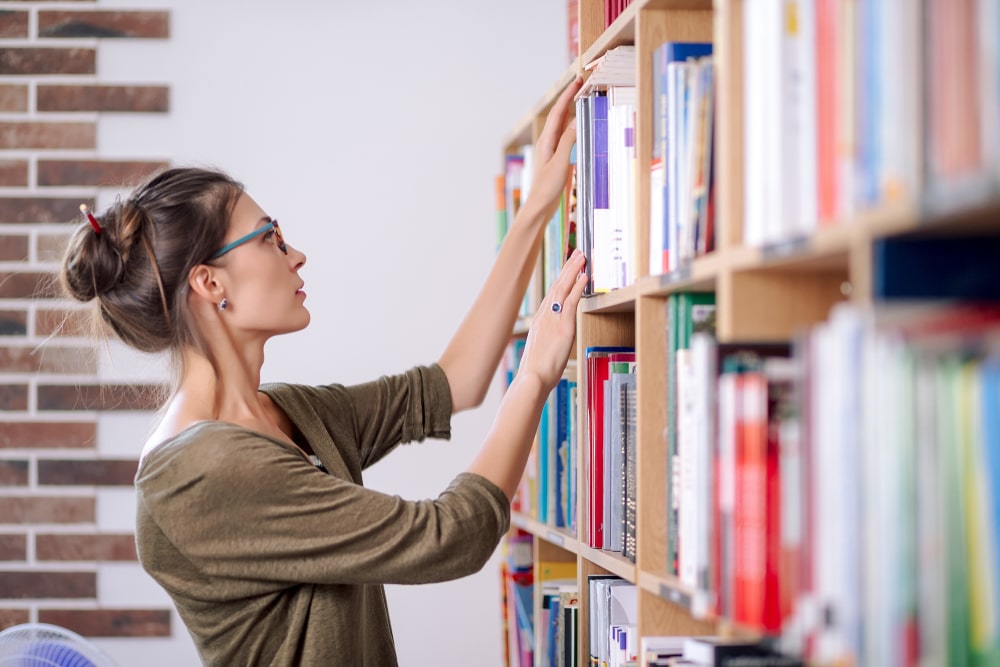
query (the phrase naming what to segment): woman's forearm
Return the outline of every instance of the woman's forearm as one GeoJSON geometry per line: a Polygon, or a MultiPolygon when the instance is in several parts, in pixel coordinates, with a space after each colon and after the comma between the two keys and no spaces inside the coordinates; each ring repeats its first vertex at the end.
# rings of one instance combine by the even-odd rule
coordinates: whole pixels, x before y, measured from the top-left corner
{"type": "Polygon", "coordinates": [[[509,340],[518,311],[538,259],[545,227],[558,208],[568,178],[570,153],[576,137],[575,122],[568,120],[574,97],[582,85],[582,79],[578,78],[567,86],[548,113],[545,125],[535,146],[535,164],[529,196],[517,214],[483,288],[439,361],[451,383],[454,412],[479,405],[485,396],[504,350],[509,340]]]}
{"type": "Polygon", "coordinates": [[[528,373],[519,373],[506,391],[491,429],[479,453],[467,471],[478,474],[494,483],[506,494],[508,499],[512,499],[519,483],[535,436],[544,403],[550,390],[538,376],[528,373]]]}
{"type": "Polygon", "coordinates": [[[479,405],[485,397],[502,355],[510,339],[520,306],[538,259],[546,220],[530,206],[530,201],[522,208],[504,241],[485,283],[439,361],[451,384],[453,408],[456,412],[479,405]]]}

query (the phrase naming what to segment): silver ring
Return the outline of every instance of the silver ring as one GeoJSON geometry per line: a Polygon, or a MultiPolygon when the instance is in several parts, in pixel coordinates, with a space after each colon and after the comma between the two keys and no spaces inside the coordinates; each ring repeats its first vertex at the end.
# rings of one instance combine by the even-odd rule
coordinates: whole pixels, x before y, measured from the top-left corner
{"type": "Polygon", "coordinates": [[[562,305],[558,302],[553,302],[551,308],[554,313],[559,313],[562,309],[562,305]]]}

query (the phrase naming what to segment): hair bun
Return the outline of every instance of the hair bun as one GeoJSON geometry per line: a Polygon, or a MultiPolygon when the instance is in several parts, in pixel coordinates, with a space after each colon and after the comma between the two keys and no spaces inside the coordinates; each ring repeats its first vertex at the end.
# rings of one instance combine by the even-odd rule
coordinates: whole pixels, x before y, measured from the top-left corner
{"type": "Polygon", "coordinates": [[[125,262],[108,234],[96,235],[89,224],[83,224],[70,239],[63,264],[62,279],[68,293],[72,298],[82,302],[88,302],[114,289],[122,280],[125,270],[125,262]]]}

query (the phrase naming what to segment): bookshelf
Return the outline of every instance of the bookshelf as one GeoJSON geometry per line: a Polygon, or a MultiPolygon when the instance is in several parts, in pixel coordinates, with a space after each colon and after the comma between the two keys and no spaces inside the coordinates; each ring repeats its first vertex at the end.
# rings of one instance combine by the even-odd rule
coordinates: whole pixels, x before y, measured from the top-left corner
{"type": "MultiPolygon", "coordinates": [[[[668,299],[682,292],[714,292],[716,309],[715,338],[721,343],[791,341],[829,320],[837,304],[850,303],[862,308],[882,307],[876,288],[879,268],[873,257],[873,245],[882,240],[917,238],[949,239],[967,236],[1000,239],[1000,177],[996,150],[982,149],[980,168],[954,176],[921,166],[909,188],[864,204],[851,204],[832,216],[821,217],[812,230],[758,243],[746,242],[745,104],[744,37],[748,13],[763,4],[748,0],[634,0],[605,28],[603,0],[578,0],[580,55],[504,139],[503,152],[510,155],[535,138],[557,94],[588,64],[619,45],[635,45],[637,94],[635,199],[636,280],[630,285],[584,298],[577,314],[577,369],[583,369],[588,346],[633,345],[637,355],[637,456],[636,563],[616,553],[587,547],[584,487],[577,505],[577,534],[538,521],[526,510],[513,514],[512,527],[533,535],[538,558],[576,561],[580,597],[578,665],[588,665],[588,574],[614,574],[639,586],[638,635],[722,635],[758,637],[764,632],[701,608],[698,592],[668,570],[668,539],[666,526],[668,453],[664,435],[668,427],[668,299]],[[648,169],[653,153],[653,53],[665,41],[712,41],[715,72],[715,248],[666,273],[648,271],[651,180],[648,169]]],[[[897,140],[912,146],[920,165],[928,165],[935,143],[932,107],[922,106],[918,124],[895,129],[897,140]]],[[[931,23],[951,14],[948,3],[930,1],[920,4],[928,41],[936,38],[931,23]]],[[[932,46],[910,44],[929,71],[939,52],[932,46]]],[[[579,433],[586,432],[586,405],[581,391],[578,408],[579,433]]],[[[586,480],[586,457],[578,457],[577,480],[586,480]]],[[[927,89],[939,85],[919,71],[915,78],[927,89]]],[[[990,73],[995,76],[1000,68],[993,51],[990,73]]],[[[524,336],[526,319],[513,334],[524,336]]],[[[836,5],[838,1],[815,0],[815,4],[836,5]]]]}

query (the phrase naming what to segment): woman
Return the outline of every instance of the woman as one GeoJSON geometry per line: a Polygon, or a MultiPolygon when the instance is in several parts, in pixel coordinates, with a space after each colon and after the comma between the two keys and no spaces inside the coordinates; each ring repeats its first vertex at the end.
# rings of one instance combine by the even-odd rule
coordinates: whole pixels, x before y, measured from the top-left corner
{"type": "Polygon", "coordinates": [[[523,470],[544,402],[565,367],[575,333],[575,312],[584,284],[584,259],[577,253],[567,263],[532,324],[518,374],[504,396],[494,425],[473,462],[435,501],[407,501],[362,487],[361,471],[403,442],[450,437],[450,414],[481,404],[501,357],[539,251],[544,226],[554,212],[566,179],[575,129],[567,123],[569,106],[582,81],[569,85],[551,111],[536,148],[537,175],[472,309],[437,362],[358,386],[259,385],[264,343],[272,336],[300,330],[310,322],[298,273],[306,256],[285,242],[278,224],[232,178],[215,171],[173,168],[156,176],[99,218],[90,214],[70,243],[61,276],[68,294],[81,301],[97,300],[101,317],[125,343],[146,352],[171,351],[179,378],[143,451],[137,475],[137,547],[143,567],[170,593],[206,665],[391,665],[397,663],[382,584],[431,583],[465,576],[483,567],[509,526],[509,504],[523,470]]]}

